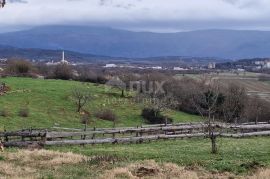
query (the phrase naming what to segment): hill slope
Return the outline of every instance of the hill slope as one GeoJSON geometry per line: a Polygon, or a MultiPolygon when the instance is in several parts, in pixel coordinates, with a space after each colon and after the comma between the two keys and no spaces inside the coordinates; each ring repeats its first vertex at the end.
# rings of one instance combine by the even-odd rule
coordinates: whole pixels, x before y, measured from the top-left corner
{"type": "MultiPolygon", "coordinates": [[[[78,87],[87,88],[91,93],[94,99],[84,108],[91,113],[93,117],[90,126],[105,127],[112,127],[112,122],[96,119],[93,114],[101,109],[112,109],[117,114],[118,118],[117,126],[134,126],[141,125],[143,121],[141,115],[142,106],[131,102],[129,103],[127,99],[120,98],[120,92],[116,89],[107,93],[103,85],[96,86],[95,84],[89,83],[82,83],[73,81],[51,80],[46,80],[26,78],[5,78],[0,80],[0,83],[5,82],[12,89],[9,94],[0,97],[0,111],[6,110],[9,116],[5,117],[0,116],[0,131],[4,129],[4,128],[8,130],[26,128],[32,127],[37,128],[48,128],[57,125],[64,127],[81,128],[82,126],[80,116],[76,111],[76,107],[73,100],[71,98],[71,92],[74,87],[78,87]],[[20,109],[26,107],[29,109],[30,113],[29,117],[25,118],[17,116],[20,109]]],[[[180,112],[169,112],[168,115],[173,118],[175,122],[192,121],[197,121],[201,118],[198,116],[190,115],[180,112]]]]}
{"type": "Polygon", "coordinates": [[[81,26],[43,26],[23,31],[0,34],[0,44],[5,45],[9,45],[22,48],[62,49],[75,51],[83,53],[97,54],[106,56],[123,57],[143,57],[166,56],[183,56],[206,57],[235,58],[270,57],[270,32],[262,31],[245,31],[223,30],[209,30],[174,33],[160,33],[138,32],[133,32],[124,30],[120,30],[108,28],[81,26]]]}

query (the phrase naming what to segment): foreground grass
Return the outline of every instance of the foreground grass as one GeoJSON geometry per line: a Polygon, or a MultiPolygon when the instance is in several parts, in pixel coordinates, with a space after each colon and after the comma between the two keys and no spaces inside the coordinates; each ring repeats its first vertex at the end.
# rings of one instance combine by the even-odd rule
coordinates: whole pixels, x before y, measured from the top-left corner
{"type": "Polygon", "coordinates": [[[108,155],[126,159],[128,162],[132,162],[152,159],[158,162],[170,162],[175,163],[181,166],[195,167],[197,166],[202,167],[209,171],[230,172],[237,174],[243,174],[257,167],[266,166],[270,167],[270,142],[269,138],[252,138],[250,139],[219,139],[218,143],[219,149],[219,154],[215,155],[210,153],[210,143],[208,139],[199,139],[179,140],[163,141],[141,144],[119,145],[105,145],[87,146],[83,147],[79,146],[63,147],[58,147],[48,148],[51,150],[57,150],[65,152],[71,151],[77,153],[89,156],[101,156],[108,155]]]}
{"type": "Polygon", "coordinates": [[[206,139],[197,139],[162,141],[142,144],[118,145],[101,145],[50,147],[45,150],[31,151],[27,150],[9,149],[0,154],[0,176],[11,178],[103,178],[110,178],[117,173],[124,178],[133,178],[128,176],[134,175],[137,176],[139,168],[143,167],[143,171],[148,168],[150,169],[143,175],[148,178],[181,178],[185,179],[190,178],[194,179],[201,178],[241,178],[264,179],[270,177],[270,160],[270,142],[268,138],[253,138],[249,139],[220,139],[218,143],[219,145],[219,154],[216,155],[210,154],[210,142],[206,139]],[[255,177],[247,177],[255,174],[255,177]],[[151,172],[154,168],[154,173],[151,172]]]}
{"type": "MultiPolygon", "coordinates": [[[[135,126],[140,125],[144,122],[141,116],[140,116],[143,106],[133,102],[131,97],[123,98],[120,97],[120,91],[114,89],[106,90],[103,85],[97,85],[90,83],[84,83],[72,81],[54,80],[48,80],[25,78],[1,78],[0,82],[4,82],[13,89],[10,93],[0,97],[0,110],[5,109],[8,113],[8,117],[0,117],[0,130],[6,129],[9,130],[33,127],[36,128],[47,128],[56,125],[63,127],[71,127],[82,128],[80,116],[76,111],[76,107],[71,98],[71,92],[73,88],[78,87],[86,88],[90,91],[94,98],[85,108],[88,111],[93,115],[97,111],[104,108],[108,108],[114,111],[118,117],[117,126],[135,126]],[[25,107],[29,108],[31,114],[26,118],[18,117],[18,110],[25,107]]],[[[181,112],[169,111],[165,113],[174,119],[174,122],[179,122],[198,121],[201,119],[197,116],[191,115],[181,112]]],[[[112,127],[112,122],[97,119],[93,117],[90,126],[103,127],[112,127]]]]}

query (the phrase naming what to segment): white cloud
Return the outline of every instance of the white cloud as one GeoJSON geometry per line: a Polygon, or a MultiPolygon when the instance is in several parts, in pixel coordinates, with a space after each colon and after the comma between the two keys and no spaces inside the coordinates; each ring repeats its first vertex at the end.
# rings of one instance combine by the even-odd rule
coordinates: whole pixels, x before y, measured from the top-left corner
{"type": "Polygon", "coordinates": [[[4,9],[0,9],[0,28],[6,28],[10,26],[31,26],[53,24],[74,24],[101,25],[134,29],[174,29],[178,30],[187,29],[216,28],[259,28],[261,29],[270,27],[268,20],[270,17],[270,0],[28,0],[18,1],[23,3],[14,3],[19,0],[13,0],[13,3],[9,3],[4,9]]]}

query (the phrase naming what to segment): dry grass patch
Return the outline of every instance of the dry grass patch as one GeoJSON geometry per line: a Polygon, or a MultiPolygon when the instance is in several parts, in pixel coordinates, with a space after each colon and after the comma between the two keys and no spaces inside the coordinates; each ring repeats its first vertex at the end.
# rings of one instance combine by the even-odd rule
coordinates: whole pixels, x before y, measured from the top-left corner
{"type": "Polygon", "coordinates": [[[131,164],[125,167],[112,169],[105,172],[103,176],[100,177],[103,179],[116,179],[120,178],[133,179],[139,179],[143,178],[148,179],[161,179],[165,178],[178,179],[270,179],[270,169],[261,169],[251,176],[237,176],[233,174],[227,172],[223,173],[218,173],[212,172],[212,173],[203,169],[196,167],[192,169],[188,169],[184,167],[181,167],[175,164],[171,163],[167,163],[159,164],[152,160],[140,162],[133,164],[131,164]]]}
{"type": "Polygon", "coordinates": [[[14,164],[2,161],[1,163],[0,161],[0,178],[4,177],[7,178],[34,178],[33,175],[35,175],[36,171],[34,168],[32,168],[25,166],[17,166],[14,164]]]}
{"type": "Polygon", "coordinates": [[[183,167],[180,167],[174,164],[169,163],[163,164],[159,164],[152,160],[148,160],[150,161],[146,161],[133,164],[129,165],[126,167],[113,169],[113,170],[106,171],[104,175],[101,178],[107,179],[122,178],[138,179],[139,178],[150,178],[161,179],[166,178],[193,179],[197,179],[199,178],[196,172],[192,171],[185,170],[183,167]]]}
{"type": "Polygon", "coordinates": [[[255,173],[252,177],[249,177],[249,179],[269,179],[270,177],[270,169],[262,169],[255,173]]]}
{"type": "Polygon", "coordinates": [[[82,155],[71,153],[72,152],[67,153],[63,153],[55,151],[41,150],[35,150],[31,151],[27,150],[19,150],[15,152],[3,152],[4,160],[0,162],[0,178],[28,178],[39,178],[40,171],[55,171],[56,167],[61,167],[66,164],[69,165],[73,165],[78,164],[87,160],[87,157],[82,155]]]}
{"type": "Polygon", "coordinates": [[[82,155],[71,153],[72,152],[64,153],[55,151],[41,150],[35,150],[31,151],[27,150],[20,150],[14,153],[6,153],[5,157],[8,161],[12,161],[27,165],[28,166],[32,166],[36,167],[38,166],[47,167],[51,167],[60,165],[65,164],[75,164],[86,161],[87,157],[82,155]]]}

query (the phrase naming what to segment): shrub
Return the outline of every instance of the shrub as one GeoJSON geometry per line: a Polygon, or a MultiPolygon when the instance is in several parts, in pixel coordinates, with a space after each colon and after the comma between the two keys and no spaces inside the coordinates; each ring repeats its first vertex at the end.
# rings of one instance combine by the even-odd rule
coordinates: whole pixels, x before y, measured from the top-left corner
{"type": "Polygon", "coordinates": [[[95,112],[95,117],[97,117],[97,118],[109,121],[115,122],[117,119],[117,117],[114,113],[114,112],[109,109],[105,109],[101,110],[96,113],[95,112]]]}
{"type": "Polygon", "coordinates": [[[56,66],[54,70],[53,77],[53,78],[58,79],[67,80],[72,79],[73,75],[73,74],[72,70],[70,66],[66,64],[60,64],[56,66]]]}
{"type": "Polygon", "coordinates": [[[8,62],[8,66],[7,67],[6,72],[8,75],[23,76],[31,76],[31,72],[33,69],[32,64],[30,62],[22,60],[12,60],[8,62]]]}
{"type": "Polygon", "coordinates": [[[8,113],[7,109],[1,109],[0,112],[0,116],[4,117],[8,117],[9,113],[8,113]]]}
{"type": "Polygon", "coordinates": [[[162,124],[166,123],[166,118],[168,124],[173,122],[174,121],[170,118],[168,118],[160,114],[160,112],[157,112],[153,109],[149,108],[145,108],[142,110],[142,114],[141,114],[144,119],[146,123],[151,124],[162,124]]]}
{"type": "Polygon", "coordinates": [[[22,108],[19,110],[19,116],[22,117],[28,117],[29,115],[29,109],[26,107],[22,108]]]}

